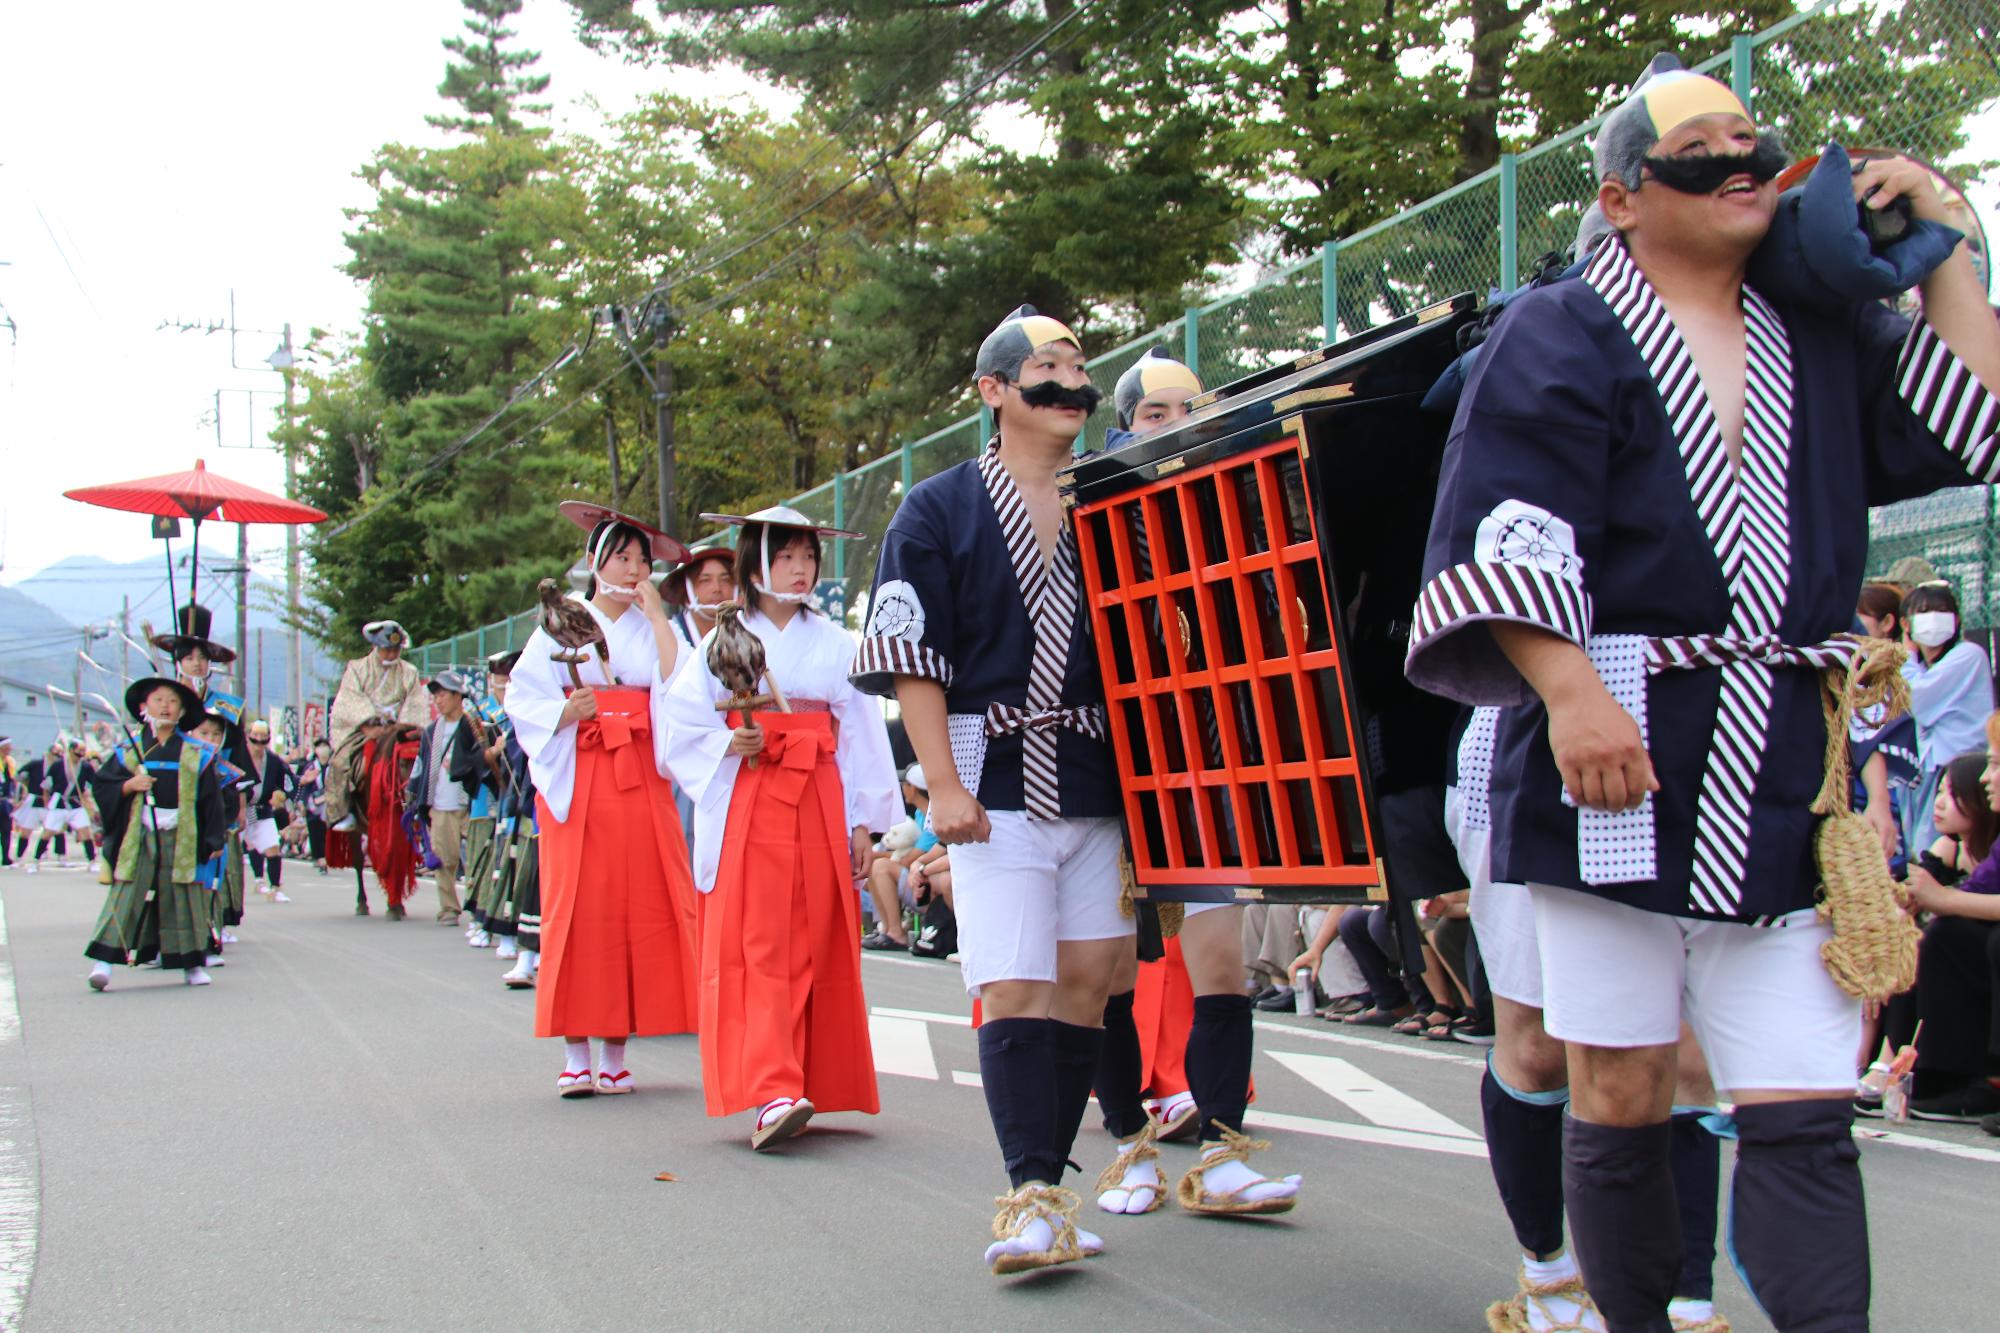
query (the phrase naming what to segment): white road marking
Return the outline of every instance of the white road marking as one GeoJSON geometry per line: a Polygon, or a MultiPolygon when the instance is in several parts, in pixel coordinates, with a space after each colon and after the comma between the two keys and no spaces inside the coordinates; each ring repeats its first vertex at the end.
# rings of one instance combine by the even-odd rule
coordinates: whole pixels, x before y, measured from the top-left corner
{"type": "Polygon", "coordinates": [[[38,1151],[36,1147],[19,1009],[7,938],[4,905],[0,905],[0,1329],[20,1329],[23,1310],[37,1259],[40,1189],[38,1151]]]}
{"type": "Polygon", "coordinates": [[[1488,1155],[1483,1141],[1296,1116],[1259,1110],[1253,1107],[1245,1115],[1245,1125],[1377,1145],[1414,1149],[1483,1159],[1488,1155]]]}
{"type": "Polygon", "coordinates": [[[877,1015],[964,1027],[971,1027],[971,1018],[969,1014],[957,1015],[937,1012],[878,1006],[872,1006],[870,1013],[877,1015]]]}
{"type": "Polygon", "coordinates": [[[983,1078],[978,1072],[955,1070],[951,1073],[953,1082],[959,1086],[978,1088],[983,1089],[983,1078]]]}
{"type": "Polygon", "coordinates": [[[1856,1138],[1895,1146],[1919,1149],[1953,1157],[1990,1163],[2000,1163],[2000,1150],[1961,1144],[1951,1141],[1897,1131],[1876,1129],[1858,1123],[1853,1131],[1856,1138]]]}
{"type": "Polygon", "coordinates": [[[931,1048],[928,1027],[925,1022],[904,1017],[886,1016],[877,1011],[869,1017],[869,1033],[873,1051],[875,1068],[878,1073],[935,1080],[940,1076],[931,1048]]]}
{"type": "Polygon", "coordinates": [[[1484,1069],[1484,1056],[1471,1056],[1458,1053],[1459,1043],[1450,1043],[1451,1049],[1438,1049],[1438,1044],[1403,1039],[1387,1041],[1299,1025],[1295,1025],[1260,1019],[1254,1022],[1258,1030],[1313,1040],[1359,1047],[1370,1050],[1412,1058],[1450,1063],[1484,1069]]]}
{"type": "Polygon", "coordinates": [[[1336,1057],[1272,1051],[1266,1053],[1274,1060],[1377,1126],[1401,1131],[1466,1139],[1478,1139],[1477,1135],[1413,1097],[1398,1090],[1346,1060],[1336,1057]]]}
{"type": "Polygon", "coordinates": [[[861,956],[865,962],[880,963],[936,970],[940,968],[939,962],[897,956],[892,953],[885,953],[877,951],[863,951],[861,956]]]}

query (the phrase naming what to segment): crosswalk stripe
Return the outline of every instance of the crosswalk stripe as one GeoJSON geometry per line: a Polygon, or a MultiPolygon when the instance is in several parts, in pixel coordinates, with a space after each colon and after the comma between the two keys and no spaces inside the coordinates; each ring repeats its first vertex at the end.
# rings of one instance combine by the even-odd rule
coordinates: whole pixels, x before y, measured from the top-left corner
{"type": "Polygon", "coordinates": [[[1252,1109],[1245,1114],[1245,1124],[1249,1126],[1378,1145],[1412,1149],[1484,1159],[1487,1155],[1486,1145],[1481,1141],[1367,1125],[1330,1121],[1252,1109]]]}
{"type": "Polygon", "coordinates": [[[1374,1124],[1389,1129],[1475,1140],[1479,1136],[1409,1095],[1398,1090],[1346,1060],[1338,1057],[1277,1052],[1267,1053],[1274,1060],[1374,1124]]]}
{"type": "Polygon", "coordinates": [[[1323,1029],[1328,1025],[1320,1024],[1308,1026],[1258,1019],[1255,1023],[1256,1030],[1316,1041],[1360,1047],[1370,1051],[1416,1059],[1451,1063],[1483,1069],[1485,1062],[1484,1057],[1459,1054],[1466,1047],[1456,1043],[1447,1044],[1443,1050],[1435,1043],[1384,1040],[1323,1029]]]}
{"type": "Polygon", "coordinates": [[[875,1068],[878,1073],[933,1080],[940,1076],[930,1044],[928,1024],[920,1020],[903,1017],[885,1016],[878,1011],[869,1017],[869,1034],[873,1049],[875,1068]]]}
{"type": "Polygon", "coordinates": [[[971,1027],[970,1014],[955,1014],[881,1006],[871,1006],[870,1014],[964,1027],[971,1027]]]}

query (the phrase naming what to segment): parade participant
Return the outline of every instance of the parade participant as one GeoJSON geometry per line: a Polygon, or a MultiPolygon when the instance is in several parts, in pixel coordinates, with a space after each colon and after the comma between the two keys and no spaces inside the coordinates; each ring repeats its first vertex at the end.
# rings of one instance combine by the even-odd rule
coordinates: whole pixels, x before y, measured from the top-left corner
{"type": "Polygon", "coordinates": [[[885,830],[902,817],[896,770],[881,706],[848,683],[854,637],[809,606],[822,565],[822,539],[858,539],[862,534],[819,525],[782,505],[746,516],[703,514],[703,520],[741,526],[735,568],[741,611],[729,607],[668,694],[668,761],[696,805],[695,870],[700,928],[699,1025],[704,1091],[710,1117],[756,1110],[750,1145],[760,1150],[799,1133],[816,1112],[880,1110],[857,947],[861,927],[856,883],[872,859],[873,830],[885,830]]]}
{"type": "Polygon", "coordinates": [[[250,829],[248,833],[250,870],[257,892],[280,904],[291,900],[282,890],[283,856],[281,842],[282,831],[291,825],[299,787],[290,766],[271,748],[272,733],[268,722],[257,718],[245,729],[250,829]]]}
{"type": "Polygon", "coordinates": [[[329,742],[323,738],[313,742],[309,752],[310,757],[303,766],[299,781],[299,796],[306,820],[308,852],[318,872],[323,875],[328,871],[327,851],[326,786],[332,750],[329,742]]]}
{"type": "Polygon", "coordinates": [[[378,620],[363,626],[363,637],[373,650],[369,654],[346,662],[329,719],[329,738],[338,757],[351,733],[368,720],[381,716],[404,726],[422,727],[429,718],[428,705],[418,669],[400,656],[409,639],[405,630],[394,620],[378,620]]]}
{"type": "Polygon", "coordinates": [[[112,869],[112,882],[86,955],[94,961],[88,981],[94,991],[108,989],[113,964],[139,966],[157,958],[162,967],[182,969],[187,985],[210,984],[205,964],[212,916],[209,891],[198,882],[197,868],[222,850],[225,815],[214,769],[215,753],[182,731],[204,718],[199,696],[177,681],[150,676],[133,683],[124,696],[127,709],[142,726],[141,735],[99,767],[96,798],[105,816],[105,860],[112,869]]]}
{"type": "Polygon", "coordinates": [[[517,951],[516,963],[501,979],[509,989],[534,989],[538,975],[541,944],[540,847],[536,791],[530,765],[516,733],[510,728],[504,751],[508,776],[502,814],[502,849],[496,856],[497,888],[500,918],[511,928],[510,937],[517,951]]]}
{"type": "Polygon", "coordinates": [[[240,923],[244,896],[244,853],[242,839],[251,781],[249,774],[231,761],[226,750],[226,729],[222,717],[208,711],[188,733],[215,753],[214,767],[223,805],[226,833],[224,850],[199,869],[203,884],[214,890],[209,899],[212,909],[211,942],[206,965],[214,967],[223,965],[225,945],[238,942],[231,927],[240,923]]]}
{"type": "Polygon", "coordinates": [[[11,737],[0,736],[0,865],[10,866],[14,863],[12,835],[15,804],[19,789],[18,772],[14,754],[14,745],[11,737]]]}
{"type": "Polygon", "coordinates": [[[460,672],[446,670],[426,684],[438,716],[419,732],[418,751],[405,788],[404,804],[429,830],[432,853],[439,862],[435,875],[438,909],[436,920],[441,925],[458,925],[461,909],[458,893],[458,880],[473,793],[487,775],[481,743],[464,706],[470,687],[460,672]]]}
{"type": "Polygon", "coordinates": [[[71,741],[68,766],[71,782],[71,803],[67,824],[69,832],[79,840],[83,851],[83,867],[88,870],[94,866],[97,852],[94,829],[101,816],[93,795],[98,763],[83,740],[79,738],[71,741]]]}
{"type": "Polygon", "coordinates": [[[695,1026],[695,908],[686,843],[672,808],[665,758],[665,696],[681,661],[679,645],[649,571],[653,560],[685,560],[687,548],[665,532],[601,506],[568,501],[558,508],[588,533],[584,552],[591,571],[590,595],[564,598],[554,580],[543,580],[541,621],[515,664],[504,706],[533,773],[540,838],[541,927],[545,940],[536,997],[535,1035],[564,1037],[567,1061],[556,1088],[565,1097],[628,1093],[634,1088],[624,1057],[628,1036],[691,1032],[695,1026]],[[601,1041],[594,1079],[590,1040],[601,1041]]]}
{"type": "Polygon", "coordinates": [[[467,838],[467,910],[474,923],[467,937],[473,948],[497,946],[496,957],[511,960],[516,956],[512,923],[503,926],[498,916],[496,894],[502,785],[506,781],[505,741],[508,728],[503,703],[514,653],[496,653],[487,658],[487,692],[467,712],[477,735],[482,771],[470,811],[467,838]]]}
{"type": "MultiPolygon", "coordinates": [[[[1734,1251],[1753,1293],[1779,1329],[1865,1329],[1869,1286],[1865,1213],[1850,1126],[1860,1003],[1834,983],[1819,955],[1833,928],[1816,917],[1812,806],[1823,779],[1827,735],[1817,668],[1840,664],[1861,578],[1867,507],[1994,475],[2000,335],[1961,249],[1922,280],[1923,318],[1915,328],[1872,301],[1833,317],[1803,306],[1776,309],[1742,277],[1774,214],[1781,154],[1726,86],[1660,61],[1605,122],[1594,149],[1603,213],[1621,235],[1600,249],[1581,278],[1520,296],[1485,343],[1452,426],[1407,665],[1416,684],[1469,703],[1503,706],[1494,761],[1511,779],[1493,790],[1493,878],[1532,886],[1548,1034],[1569,1044],[1570,1112],[1564,1126],[1564,1200],[1586,1285],[1611,1329],[1664,1330],[1683,1251],[1671,1164],[1673,1085],[1683,1007],[1735,1111],[1734,1251]]],[[[1926,171],[1898,158],[1868,163],[1851,181],[1872,210],[1906,198],[1920,224],[1942,213],[1926,171]]]]}
{"type": "MultiPolygon", "coordinates": [[[[62,736],[58,736],[50,744],[45,754],[29,762],[22,770],[21,781],[30,798],[20,820],[24,831],[15,857],[29,857],[26,873],[37,873],[52,830],[59,837],[67,825],[70,786],[62,736]]],[[[58,864],[64,854],[59,851],[58,864]]]]}
{"type": "MultiPolygon", "coordinates": [[[[715,626],[715,616],[722,606],[735,601],[735,552],[724,544],[694,550],[687,561],[671,571],[660,586],[663,598],[668,604],[679,608],[671,618],[684,651],[693,651],[715,626]]],[[[692,850],[696,837],[695,804],[683,785],[675,781],[675,797],[684,832],[692,850]]]]}
{"type": "MultiPolygon", "coordinates": [[[[1120,911],[1118,788],[1080,590],[1074,534],[1064,521],[1055,481],[1100,394],[1090,383],[1079,339],[1061,323],[1022,306],[987,336],[974,367],[979,393],[998,418],[998,436],[980,457],[919,483],[902,502],[884,541],[854,679],[864,690],[897,696],[909,735],[931,785],[933,827],[950,851],[962,973],[984,1008],[979,1037],[984,1090],[1013,1190],[1002,1199],[986,1261],[997,1274],[1069,1262],[1101,1251],[1101,1239],[1074,1226],[1075,1195],[1058,1186],[1091,1092],[1110,982],[1136,928],[1120,911]]],[[[1279,1201],[1255,1196],[1272,1187],[1242,1161],[1249,1148],[1226,1088],[1247,1089],[1248,1070],[1222,1068],[1249,1044],[1231,1039],[1200,1051],[1196,1060],[1218,1089],[1202,1165],[1182,1182],[1197,1208],[1268,1207],[1279,1201]]],[[[1211,1032],[1249,1025],[1248,1006],[1223,1005],[1211,1032]]]]}
{"type": "MultiPolygon", "coordinates": [[[[1106,1212],[1140,1215],[1155,1210],[1165,1200],[1155,1138],[1196,1137],[1214,1115],[1240,1131],[1252,1055],[1253,1027],[1242,1010],[1242,909],[1234,903],[1187,903],[1178,932],[1162,941],[1162,957],[1141,963],[1136,947],[1122,954],[1105,1008],[1104,1042],[1095,1084],[1106,1130],[1119,1140],[1119,1151],[1097,1181],[1097,1204],[1106,1212]],[[1236,1087],[1194,1086],[1197,1069],[1205,1078],[1243,1071],[1236,1087]],[[1157,1117],[1145,1105],[1148,1094],[1157,1108],[1157,1117]]],[[[1188,415],[1187,401],[1203,389],[1196,372],[1156,347],[1137,360],[1117,381],[1112,397],[1121,436],[1106,435],[1108,448],[1172,427],[1188,415]]],[[[1290,1178],[1256,1185],[1237,1196],[1243,1203],[1267,1205],[1270,1212],[1292,1208],[1299,1181],[1290,1178]]]]}

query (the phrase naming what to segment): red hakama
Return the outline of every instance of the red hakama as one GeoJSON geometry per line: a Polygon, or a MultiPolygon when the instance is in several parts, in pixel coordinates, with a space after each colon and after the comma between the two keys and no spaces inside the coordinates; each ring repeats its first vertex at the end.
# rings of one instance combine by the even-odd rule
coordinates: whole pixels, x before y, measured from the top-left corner
{"type": "Polygon", "coordinates": [[[694,947],[696,925],[689,855],[668,781],[658,773],[652,740],[649,690],[600,686],[595,688],[599,716],[578,722],[575,784],[568,821],[556,820],[538,794],[543,959],[536,987],[536,1036],[610,1038],[690,1032],[695,1028],[694,947]]]}
{"type": "Polygon", "coordinates": [[[731,794],[715,887],[701,898],[700,1044],[707,1112],[715,1117],[755,1108],[780,1098],[807,1098],[818,1112],[879,1112],[879,1101],[859,965],[859,903],[854,889],[843,787],[835,761],[835,724],[827,712],[759,713],[767,744],[755,764],[741,763],[731,794]]]}
{"type": "Polygon", "coordinates": [[[1194,998],[1179,937],[1165,939],[1162,959],[1140,964],[1133,1002],[1133,1019],[1138,1032],[1142,1071],[1141,1088],[1154,1098],[1166,1097],[1190,1090],[1185,1068],[1185,1051],[1194,1016],[1194,998]]]}

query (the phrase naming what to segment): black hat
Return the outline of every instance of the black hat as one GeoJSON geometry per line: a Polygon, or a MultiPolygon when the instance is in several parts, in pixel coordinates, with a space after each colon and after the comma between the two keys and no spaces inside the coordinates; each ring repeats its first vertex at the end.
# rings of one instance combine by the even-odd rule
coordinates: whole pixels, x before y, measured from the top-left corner
{"type": "Polygon", "coordinates": [[[486,668],[489,675],[511,676],[513,668],[521,656],[521,649],[493,653],[487,658],[486,668]]]}
{"type": "Polygon", "coordinates": [[[177,681],[162,677],[146,677],[133,682],[125,691],[125,703],[128,711],[134,720],[143,720],[143,706],[145,701],[157,688],[165,686],[174,690],[180,697],[183,713],[178,725],[181,730],[191,730],[203,720],[206,714],[202,700],[194,691],[177,681]]]}
{"type": "Polygon", "coordinates": [[[153,636],[150,643],[169,654],[171,660],[177,661],[190,649],[200,647],[213,664],[227,665],[235,661],[235,652],[211,639],[212,610],[192,602],[178,609],[175,633],[153,636]]]}

